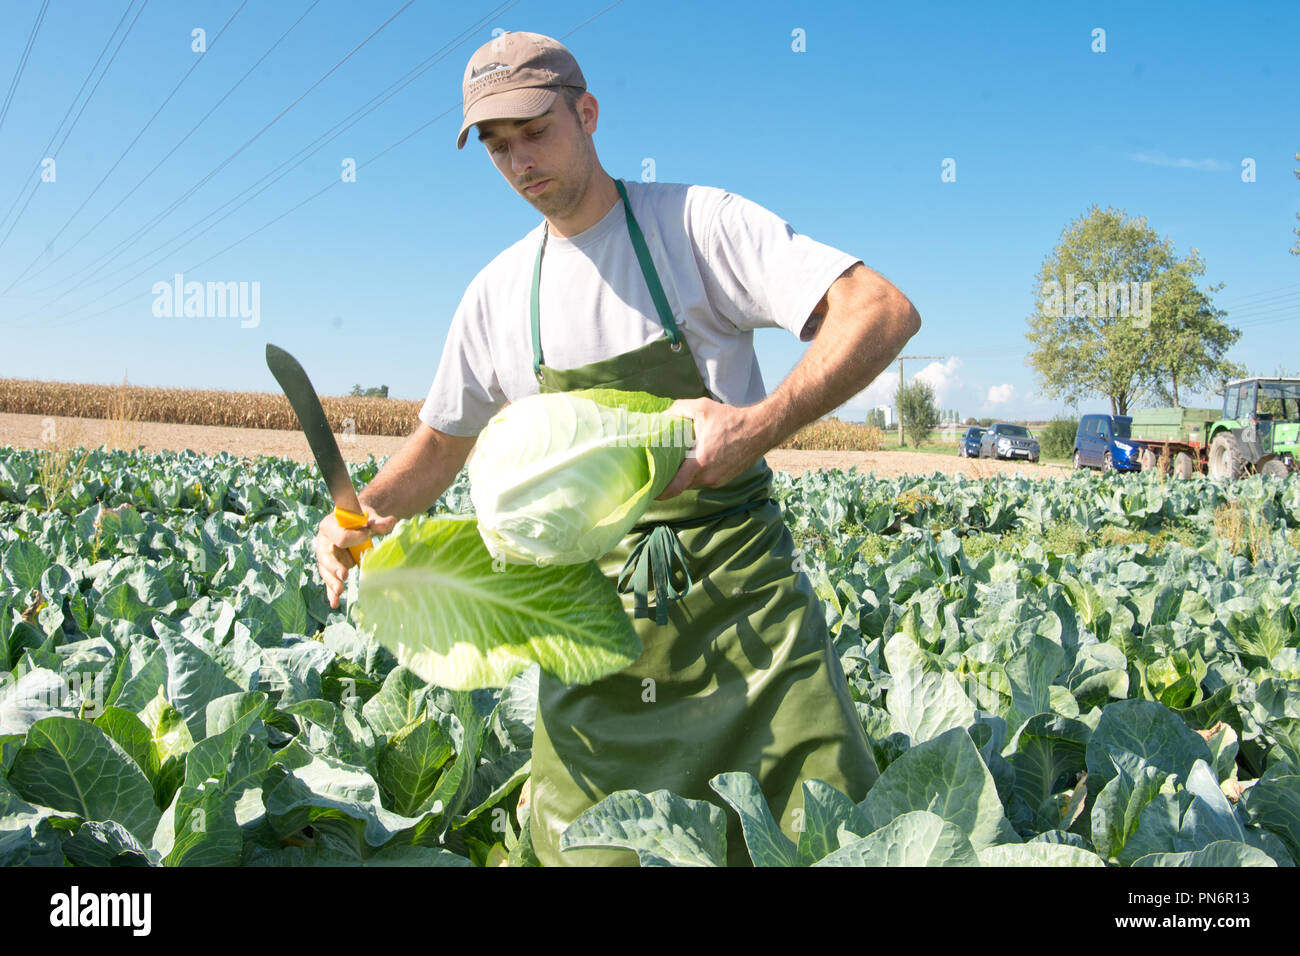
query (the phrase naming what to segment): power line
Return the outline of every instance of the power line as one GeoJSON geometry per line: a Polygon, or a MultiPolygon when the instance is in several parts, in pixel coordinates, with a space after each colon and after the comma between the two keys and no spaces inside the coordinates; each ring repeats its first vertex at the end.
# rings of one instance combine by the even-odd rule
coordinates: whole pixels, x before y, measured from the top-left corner
{"type": "MultiPolygon", "coordinates": [[[[217,213],[234,203],[247,193],[252,193],[228,212],[179,246],[171,250],[162,257],[117,285],[83,304],[55,317],[52,321],[58,321],[95,304],[156,267],[231,216],[331,142],[387,101],[447,56],[486,22],[518,4],[522,0],[509,0],[488,13],[462,32],[460,37],[449,42],[442,48],[358,109],[259,180],[187,228],[115,272],[121,272],[148,258],[155,252],[171,244],[217,213]],[[288,165],[299,156],[298,162],[288,165]]],[[[360,170],[452,110],[453,106],[416,129],[358,166],[360,170]]],[[[286,212],[226,248],[231,248],[262,231],[267,226],[283,218],[286,212]]],[[[290,212],[324,192],[341,181],[336,179],[331,181],[327,186],[292,208],[290,212]]],[[[207,262],[204,260],[189,268],[189,272],[207,262]]],[[[29,313],[19,318],[24,319],[36,313],[29,313]]]]}
{"type": "MultiPolygon", "coordinates": [[[[55,235],[20,274],[6,289],[6,293],[22,280],[27,273],[71,224],[98,192],[175,95],[198,67],[208,57],[206,51],[202,56],[198,57],[164,99],[151,116],[135,135],[109,169],[55,235]]],[[[213,48],[247,4],[248,0],[241,0],[240,5],[221,28],[208,46],[208,50],[213,48]]],[[[48,263],[45,268],[49,268],[78,243],[80,239],[48,263]]]]}
{"type": "Polygon", "coordinates": [[[560,39],[566,39],[570,36],[610,10],[621,4],[624,0],[615,0],[615,2],[606,7],[561,36],[560,39]]]}
{"type": "Polygon", "coordinates": [[[1300,285],[1290,285],[1269,290],[1265,290],[1240,296],[1230,296],[1226,301],[1229,303],[1242,302],[1264,296],[1269,296],[1275,293],[1294,291],[1300,291],[1300,285]]]}
{"type": "Polygon", "coordinates": [[[0,106],[0,128],[2,128],[27,63],[37,35],[44,19],[49,5],[49,0],[44,0],[30,34],[2,106],[0,106]]]}
{"type": "Polygon", "coordinates": [[[1300,301],[1300,292],[1281,294],[1259,299],[1239,306],[1225,305],[1216,305],[1215,307],[1232,313],[1234,311],[1246,312],[1278,302],[1300,301]]]}
{"type": "Polygon", "coordinates": [[[1244,328],[1248,328],[1279,321],[1284,321],[1288,318],[1294,317],[1300,320],[1300,307],[1289,305],[1256,313],[1250,320],[1239,325],[1244,328]],[[1278,318],[1265,318],[1265,316],[1273,316],[1279,312],[1287,313],[1278,318]]]}
{"type": "MultiPolygon", "coordinates": [[[[298,18],[221,97],[167,153],[110,209],[84,234],[61,254],[59,259],[82,241],[128,200],[203,124],[270,55],[318,4],[321,0],[312,0],[309,6],[298,18]]],[[[69,273],[49,286],[36,290],[37,295],[47,292],[85,271],[101,260],[101,256],[79,270],[69,273]]],[[[46,307],[87,284],[93,279],[93,274],[84,281],[70,288],[57,298],[46,303],[46,307]]],[[[38,270],[37,275],[45,269],[38,270]]]]}
{"type": "MultiPolygon", "coordinates": [[[[183,271],[191,271],[220,256],[285,218],[339,184],[342,180],[335,178],[325,186],[234,242],[183,271]]],[[[460,106],[456,103],[422,123],[357,166],[358,170],[363,169],[406,142],[460,106]]],[[[110,313],[130,304],[140,297],[134,293],[126,299],[95,313],[72,320],[72,323],[84,321],[110,313]]],[[[622,0],[616,1],[560,37],[567,38],[609,10],[621,4],[622,0]]],[[[95,303],[115,290],[109,292],[53,320],[58,321],[95,303]]],[[[515,0],[505,8],[514,7],[520,0],[515,0]]],[[[155,266],[150,266],[138,273],[137,277],[155,266]]],[[[487,17],[498,15],[494,12],[487,17]]],[[[461,39],[456,46],[465,41],[461,39]]]]}
{"type": "Polygon", "coordinates": [[[45,148],[38,157],[32,168],[24,179],[24,186],[20,186],[14,201],[0,220],[1,228],[22,197],[26,182],[34,174],[39,171],[42,159],[50,155],[50,149],[67,119],[103,58],[134,4],[136,0],[129,0],[121,18],[110,35],[95,62],[86,76],[65,113],[61,119],[45,148]]]}
{"type": "MultiPolygon", "coordinates": [[[[186,247],[246,205],[362,119],[368,115],[438,63],[487,21],[518,4],[521,0],[509,0],[491,11],[410,71],[382,91],[263,177],[194,223],[111,274],[121,273],[181,238],[247,194],[247,198],[218,219],[150,265],[92,299],[56,317],[56,321],[95,304],[163,262],[169,256],[186,247]]],[[[88,283],[88,279],[47,303],[42,309],[88,283]]],[[[38,309],[19,317],[25,319],[42,311],[38,309]]],[[[134,242],[127,242],[122,251],[134,242]]]]}
{"type": "MultiPolygon", "coordinates": [[[[100,85],[115,61],[119,52],[142,14],[149,0],[144,1],[122,37],[105,67],[96,81],[94,86],[83,102],[72,122],[64,134],[62,139],[51,154],[48,143],[46,151],[47,155],[57,155],[62,149],[94,96],[100,85]]],[[[23,214],[35,195],[40,185],[39,177],[33,184],[30,192],[25,202],[10,226],[4,237],[0,239],[0,247],[1,249],[16,227],[23,214]]],[[[130,9],[135,0],[129,1],[126,13],[124,11],[123,20],[130,9]]],[[[76,97],[74,97],[73,103],[69,108],[69,113],[76,102],[76,97]]],[[[39,169],[41,159],[38,158],[37,163],[35,168],[39,169]]],[[[58,132],[56,127],[55,137],[57,138],[58,132]]],[[[94,67],[92,67],[91,74],[94,72],[94,67]]],[[[112,42],[112,35],[108,41],[112,42]]],[[[53,143],[53,136],[50,142],[53,143]]],[[[66,119],[67,113],[63,119],[66,119]]],[[[122,24],[119,22],[118,27],[122,24]]],[[[100,57],[102,59],[102,51],[100,57]]]]}
{"type": "MultiPolygon", "coordinates": [[[[114,249],[123,250],[177,208],[202,187],[295,107],[340,67],[412,5],[415,0],[408,0],[401,7],[335,64],[279,113],[181,196],[139,228],[114,249]]],[[[18,279],[4,291],[10,291],[18,279]]]]}

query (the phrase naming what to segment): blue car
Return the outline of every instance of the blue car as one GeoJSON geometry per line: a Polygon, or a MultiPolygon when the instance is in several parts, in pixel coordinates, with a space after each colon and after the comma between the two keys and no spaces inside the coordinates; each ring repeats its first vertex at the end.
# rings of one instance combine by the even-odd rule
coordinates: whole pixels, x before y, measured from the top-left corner
{"type": "Polygon", "coordinates": [[[970,458],[979,456],[980,441],[986,429],[979,427],[970,427],[959,441],[958,452],[959,457],[970,458]]]}
{"type": "Polygon", "coordinates": [[[1081,417],[1077,431],[1074,448],[1073,463],[1076,469],[1087,467],[1096,468],[1106,471],[1141,471],[1139,458],[1142,449],[1130,441],[1132,417],[1101,414],[1090,414],[1081,417]]]}

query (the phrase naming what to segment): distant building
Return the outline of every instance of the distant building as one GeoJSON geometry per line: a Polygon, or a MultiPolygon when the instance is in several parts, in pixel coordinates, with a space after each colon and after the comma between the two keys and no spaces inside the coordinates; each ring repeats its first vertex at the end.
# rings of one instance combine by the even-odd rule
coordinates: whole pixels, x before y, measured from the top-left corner
{"type": "Polygon", "coordinates": [[[883,405],[875,407],[884,413],[885,420],[886,427],[893,427],[896,421],[893,407],[888,405],[883,405]]]}

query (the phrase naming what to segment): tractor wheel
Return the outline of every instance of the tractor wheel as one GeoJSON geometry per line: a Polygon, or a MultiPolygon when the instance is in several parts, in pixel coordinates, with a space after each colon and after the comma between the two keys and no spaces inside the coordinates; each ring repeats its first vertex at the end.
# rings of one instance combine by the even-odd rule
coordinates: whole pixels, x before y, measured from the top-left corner
{"type": "Polygon", "coordinates": [[[1076,471],[1082,468],[1081,459],[1079,451],[1076,449],[1073,456],[1073,466],[1076,471]]]}
{"type": "Polygon", "coordinates": [[[1211,445],[1209,457],[1209,471],[1211,477],[1235,480],[1244,477],[1249,460],[1249,454],[1243,442],[1235,432],[1221,432],[1214,439],[1211,445]]]}
{"type": "Polygon", "coordinates": [[[1102,465],[1102,470],[1105,472],[1111,472],[1115,471],[1115,468],[1111,453],[1107,451],[1103,454],[1102,465]]]}
{"type": "Polygon", "coordinates": [[[1158,458],[1150,448],[1144,448],[1139,457],[1139,463],[1142,471],[1146,472],[1155,470],[1158,462],[1158,458]]]}
{"type": "Polygon", "coordinates": [[[1191,478],[1195,471],[1195,468],[1192,457],[1185,452],[1180,451],[1176,455],[1173,462],[1173,472],[1178,478],[1185,479],[1191,478]]]}
{"type": "Polygon", "coordinates": [[[1276,458],[1272,458],[1257,467],[1259,474],[1268,475],[1272,475],[1283,479],[1287,478],[1289,474],[1289,470],[1286,464],[1282,459],[1276,458]]]}

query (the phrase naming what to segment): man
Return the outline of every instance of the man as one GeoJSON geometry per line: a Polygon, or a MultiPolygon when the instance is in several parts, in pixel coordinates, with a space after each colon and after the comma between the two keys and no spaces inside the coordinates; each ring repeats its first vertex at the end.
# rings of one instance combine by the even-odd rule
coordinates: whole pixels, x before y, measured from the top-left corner
{"type": "MultiPolygon", "coordinates": [[[[797,836],[804,780],[820,779],[860,800],[878,774],[816,598],[774,501],[763,453],[867,386],[894,358],[921,323],[908,298],[858,259],[799,235],[763,207],[718,188],[614,180],[601,168],[593,144],[599,109],[571,52],[550,37],[508,32],[476,51],[466,68],[460,149],[472,127],[506,182],[546,218],[478,274],[460,303],[417,429],[359,497],[371,520],[364,531],[344,531],[327,515],[315,540],[319,567],[335,608],[351,561],[346,549],[430,507],[463,465],[479,431],[502,404],[539,392],[607,386],[677,399],[669,412],[694,419],[695,450],[633,532],[599,564],[618,584],[645,650],[633,667],[589,685],[567,687],[542,674],[532,764],[530,837],[542,863],[636,863],[630,852],[587,849],[560,851],[564,829],[584,810],[617,789],[658,790],[719,802],[708,781],[723,772],[747,771],[756,777],[782,830],[797,836]],[[784,327],[812,345],[780,387],[766,397],[751,338],[758,327],[784,327]]],[[[747,860],[738,822],[729,814],[729,860],[747,860]]]]}

